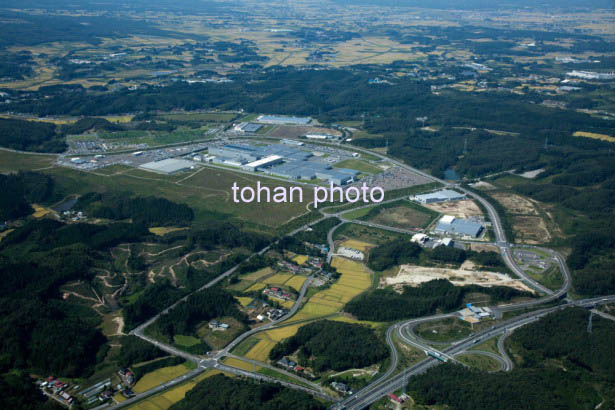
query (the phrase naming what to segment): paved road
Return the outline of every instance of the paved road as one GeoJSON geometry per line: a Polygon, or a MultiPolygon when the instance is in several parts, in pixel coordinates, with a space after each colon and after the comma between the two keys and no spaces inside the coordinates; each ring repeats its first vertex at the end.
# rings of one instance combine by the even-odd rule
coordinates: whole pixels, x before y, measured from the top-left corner
{"type": "Polygon", "coordinates": [[[504,333],[498,338],[497,345],[499,351],[501,356],[504,360],[506,363],[507,367],[505,370],[509,371],[513,369],[514,367],[513,361],[511,359],[505,347],[505,341],[506,339],[509,335],[509,333],[504,333]]]}

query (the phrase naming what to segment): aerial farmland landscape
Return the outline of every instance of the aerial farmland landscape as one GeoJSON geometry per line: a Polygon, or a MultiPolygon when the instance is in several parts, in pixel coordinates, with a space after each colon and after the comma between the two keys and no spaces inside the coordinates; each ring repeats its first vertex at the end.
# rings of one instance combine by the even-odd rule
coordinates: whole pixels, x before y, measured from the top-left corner
{"type": "Polygon", "coordinates": [[[155,0],[26,0],[0,3],[0,274],[4,285],[0,294],[0,408],[20,410],[253,410],[361,410],[606,410],[615,408],[615,6],[612,0],[425,1],[421,0],[155,0]]]}

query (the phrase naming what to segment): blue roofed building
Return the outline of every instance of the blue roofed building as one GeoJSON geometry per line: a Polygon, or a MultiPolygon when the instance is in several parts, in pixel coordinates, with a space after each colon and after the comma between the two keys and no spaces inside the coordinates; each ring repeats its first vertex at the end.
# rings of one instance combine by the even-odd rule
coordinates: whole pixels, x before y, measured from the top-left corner
{"type": "Polygon", "coordinates": [[[483,232],[484,226],[479,222],[471,220],[453,217],[455,216],[445,215],[440,220],[434,230],[434,232],[443,234],[460,236],[477,237],[483,232]]]}

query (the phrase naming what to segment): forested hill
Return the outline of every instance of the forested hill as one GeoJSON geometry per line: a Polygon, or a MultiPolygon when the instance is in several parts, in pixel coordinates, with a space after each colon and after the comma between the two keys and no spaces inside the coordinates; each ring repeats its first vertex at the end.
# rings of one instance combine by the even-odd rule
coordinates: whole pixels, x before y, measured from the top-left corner
{"type": "Polygon", "coordinates": [[[258,383],[232,378],[219,374],[204,380],[186,394],[185,398],[171,407],[170,410],[246,410],[250,409],[273,410],[291,409],[296,410],[325,410],[325,406],[306,393],[289,389],[273,383],[258,383]]]}
{"type": "Polygon", "coordinates": [[[23,151],[48,152],[61,152],[65,150],[67,146],[64,140],[64,135],[56,128],[55,124],[51,123],[0,118],[0,146],[3,147],[23,151]]]}

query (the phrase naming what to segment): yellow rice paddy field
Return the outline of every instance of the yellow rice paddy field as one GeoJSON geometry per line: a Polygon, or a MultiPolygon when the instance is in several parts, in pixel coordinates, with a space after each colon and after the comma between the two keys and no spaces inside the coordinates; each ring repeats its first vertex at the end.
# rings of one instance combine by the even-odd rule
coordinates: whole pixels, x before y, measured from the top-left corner
{"type": "Polygon", "coordinates": [[[255,272],[249,274],[242,277],[242,279],[246,280],[257,281],[264,277],[273,273],[273,269],[269,268],[271,267],[267,267],[259,270],[255,272]]]}
{"type": "Polygon", "coordinates": [[[604,134],[595,133],[580,131],[578,131],[573,134],[573,136],[578,137],[582,137],[596,139],[611,142],[615,142],[615,137],[604,134]]]}
{"type": "MultiPolygon", "coordinates": [[[[176,403],[183,399],[188,391],[195,387],[197,383],[211,376],[222,373],[217,370],[213,370],[203,373],[194,379],[187,382],[165,392],[159,395],[154,396],[129,407],[130,410],[166,410],[176,403]]],[[[115,397],[119,401],[124,401],[117,397],[117,394],[115,397]]],[[[232,375],[228,374],[226,375],[232,377],[232,375]]]]}
{"type": "Polygon", "coordinates": [[[297,256],[293,258],[293,261],[297,263],[298,265],[302,265],[308,261],[308,256],[304,255],[297,255],[297,256]]]}
{"type": "Polygon", "coordinates": [[[284,285],[288,286],[296,290],[296,291],[300,291],[301,288],[307,279],[307,277],[298,275],[295,275],[284,283],[284,285]]]}
{"type": "Polygon", "coordinates": [[[370,248],[376,246],[373,244],[353,239],[348,239],[341,243],[341,246],[343,246],[359,250],[360,251],[364,252],[370,248]]]}
{"type": "Polygon", "coordinates": [[[259,291],[265,288],[265,283],[264,283],[256,282],[258,283],[254,283],[253,285],[246,289],[246,292],[255,291],[259,291]]]}
{"type": "Polygon", "coordinates": [[[33,207],[35,211],[33,215],[36,218],[40,218],[45,216],[51,213],[52,211],[47,208],[44,207],[36,204],[33,204],[32,207],[33,207]]]}
{"type": "Polygon", "coordinates": [[[242,307],[245,307],[249,305],[253,300],[253,298],[249,297],[236,297],[237,301],[238,300],[242,307]]]}
{"type": "Polygon", "coordinates": [[[166,367],[154,371],[143,376],[136,384],[133,389],[135,393],[141,393],[168,381],[176,378],[189,372],[189,368],[182,364],[174,366],[166,367]]]}
{"type": "Polygon", "coordinates": [[[277,343],[276,341],[264,339],[262,339],[249,351],[245,356],[248,358],[261,361],[267,361],[270,352],[277,343]]]}
{"type": "Polygon", "coordinates": [[[177,231],[189,229],[190,228],[184,227],[151,227],[150,229],[149,227],[149,232],[158,236],[163,236],[169,233],[177,231]]]}
{"type": "Polygon", "coordinates": [[[268,284],[279,285],[284,285],[287,280],[292,279],[294,275],[288,274],[277,274],[262,280],[262,282],[264,282],[268,284]]]}
{"type": "Polygon", "coordinates": [[[231,357],[227,357],[223,362],[224,364],[241,369],[249,371],[258,371],[262,369],[262,367],[260,366],[255,366],[254,364],[235,358],[231,357]]]}

